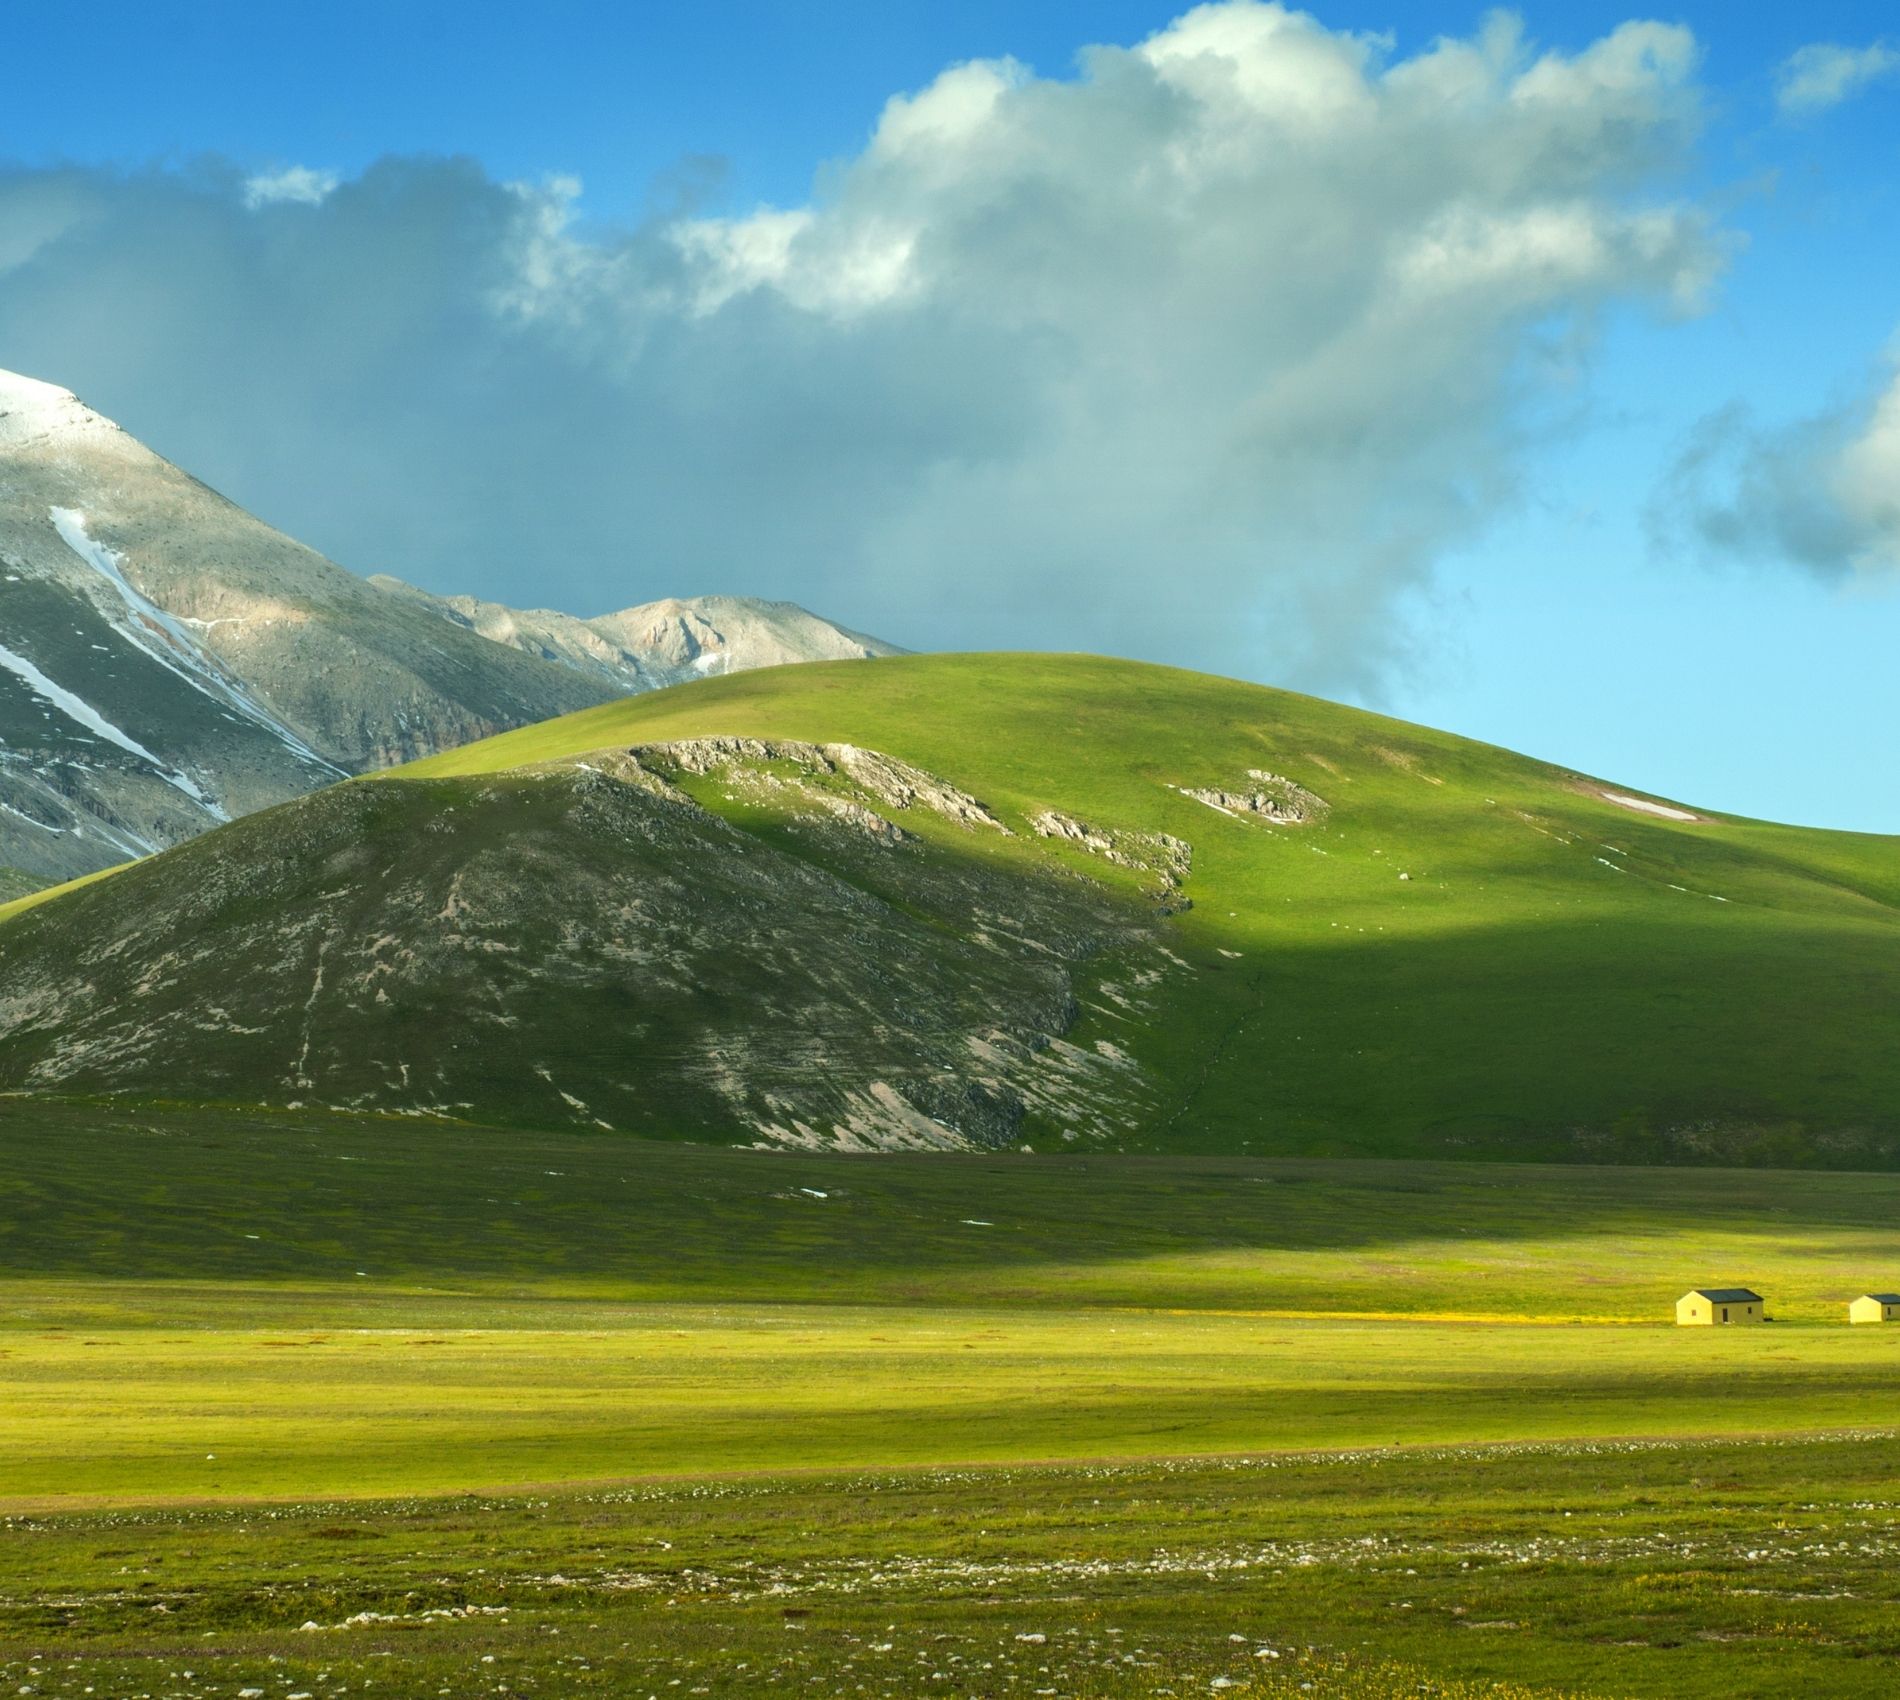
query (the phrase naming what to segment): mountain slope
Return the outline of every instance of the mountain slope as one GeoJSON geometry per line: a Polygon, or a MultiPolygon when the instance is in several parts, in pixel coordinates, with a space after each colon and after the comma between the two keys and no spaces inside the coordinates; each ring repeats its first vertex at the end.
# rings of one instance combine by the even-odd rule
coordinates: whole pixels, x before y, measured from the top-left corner
{"type": "Polygon", "coordinates": [[[1265,688],[1090,657],[910,657],[760,672],[681,686],[515,732],[277,809],[0,922],[0,1087],[332,1105],[773,1143],[1048,1145],[1900,1165],[1900,844],[1713,817],[1436,732],[1265,688]]]}
{"type": "Polygon", "coordinates": [[[324,784],[699,671],[876,653],[889,649],[788,606],[724,598],[639,609],[587,623],[414,592],[392,580],[367,582],[267,526],[159,457],[63,389],[0,371],[0,862],[42,879],[65,878],[177,843],[210,826],[324,784]],[[587,641],[555,641],[570,626],[587,641]]]}
{"type": "Polygon", "coordinates": [[[341,777],[602,699],[608,691],[565,670],[486,643],[390,598],[244,512],[155,455],[62,389],[0,373],[0,823],[0,860],[43,874],[72,874],[177,842],[206,827],[341,777]]]}
{"type": "Polygon", "coordinates": [[[826,621],[794,603],[725,596],[662,600],[586,620],[551,610],[520,610],[468,596],[438,597],[382,574],[368,581],[396,596],[405,597],[490,640],[573,669],[625,695],[711,675],[819,660],[863,659],[906,653],[896,646],[826,621]]]}

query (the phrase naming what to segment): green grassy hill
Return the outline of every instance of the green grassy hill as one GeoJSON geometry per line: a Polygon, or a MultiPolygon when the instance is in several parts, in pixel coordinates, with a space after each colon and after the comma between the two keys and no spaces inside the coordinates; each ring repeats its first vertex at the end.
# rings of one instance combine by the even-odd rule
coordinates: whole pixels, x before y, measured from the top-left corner
{"type": "Polygon", "coordinates": [[[331,1106],[752,1143],[1064,1147],[1900,1167],[1900,844],[1704,815],[1485,746],[1281,691],[1093,657],[984,656],[815,665],[703,682],[550,721],[271,811],[0,922],[0,1087],[72,1094],[331,1106]]]}

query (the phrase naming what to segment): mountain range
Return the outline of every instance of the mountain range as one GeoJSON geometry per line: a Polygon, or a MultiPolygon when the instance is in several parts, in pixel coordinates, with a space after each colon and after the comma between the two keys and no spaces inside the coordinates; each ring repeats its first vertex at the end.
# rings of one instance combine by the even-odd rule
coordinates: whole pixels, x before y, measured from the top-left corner
{"type": "Polygon", "coordinates": [[[0,371],[0,895],[81,874],[183,842],[208,828],[331,783],[578,708],[710,673],[790,662],[894,654],[895,647],[833,625],[793,605],[730,597],[659,601],[593,620],[426,593],[385,576],[363,579],[268,526],[150,450],[60,387],[0,371]]]}

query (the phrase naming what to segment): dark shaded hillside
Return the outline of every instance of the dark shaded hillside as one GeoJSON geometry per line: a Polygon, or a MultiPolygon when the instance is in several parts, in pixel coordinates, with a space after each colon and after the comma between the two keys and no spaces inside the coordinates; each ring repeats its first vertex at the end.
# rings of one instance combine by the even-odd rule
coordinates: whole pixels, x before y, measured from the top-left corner
{"type": "Polygon", "coordinates": [[[1012,1143],[1032,1102],[1104,1136],[1128,1125],[1098,1116],[1131,1103],[1127,1068],[1055,1044],[1073,1016],[1075,966],[1111,944],[1153,952],[1154,916],[1008,846],[952,843],[977,831],[945,824],[934,842],[866,818],[758,806],[741,823],[701,806],[650,770],[608,760],[479,779],[345,785],[268,813],[23,915],[6,930],[0,1077],[7,1086],[365,1108],[626,1130],[661,1137],[879,1146],[1012,1143]]]}

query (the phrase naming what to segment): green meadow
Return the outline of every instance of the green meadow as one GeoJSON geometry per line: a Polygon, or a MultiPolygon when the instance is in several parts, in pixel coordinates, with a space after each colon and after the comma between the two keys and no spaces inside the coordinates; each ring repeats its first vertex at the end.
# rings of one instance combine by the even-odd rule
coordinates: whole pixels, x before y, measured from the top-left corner
{"type": "Polygon", "coordinates": [[[1663,1323],[1687,1286],[1754,1284],[1782,1326],[1836,1323],[1857,1293],[1900,1282],[1900,1176],[1818,1172],[1223,1157],[776,1153],[329,1113],[115,1107],[0,1097],[0,1278],[42,1297],[34,1320],[60,1320],[98,1291],[99,1321],[161,1322],[267,1303],[306,1319],[393,1292],[406,1304],[535,1299],[955,1308],[1232,1312],[1237,1315],[1543,1323],[1663,1323]]]}
{"type": "MultiPolygon", "coordinates": [[[[935,655],[757,671],[635,697],[497,736],[393,771],[393,781],[474,780],[607,747],[706,735],[796,738],[881,749],[951,779],[1015,822],[1054,806],[1111,829],[1170,833],[1193,843],[1192,909],[1170,920],[1174,947],[1193,968],[1139,1021],[1107,996],[1085,997],[1072,1041],[1124,1048],[1167,1086],[1126,1144],[1152,1150],[1887,1168],[1900,1165],[1900,1055],[1887,1041],[1900,923],[1900,862],[1891,839],[1700,814],[1685,822],[1610,802],[1627,791],[1512,752],[1297,694],[1188,672],[1089,656],[935,655]],[[1331,804],[1310,827],[1279,831],[1221,815],[1183,793],[1184,785],[1235,786],[1254,767],[1289,776],[1331,804]]],[[[1077,853],[1074,868],[1107,879],[1113,871],[1077,853]]]]}
{"type": "Polygon", "coordinates": [[[19,1513],[0,1522],[0,1682],[44,1696],[224,1697],[681,1695],[1066,1696],[1087,1700],[1218,1693],[1327,1700],[1552,1700],[1558,1696],[1888,1696],[1899,1651],[1894,1437],[1729,1442],[1653,1441],[1262,1454],[1210,1462],[1122,1461],[1063,1466],[862,1470],[663,1481],[513,1494],[19,1513]]]}
{"type": "MultiPolygon", "coordinates": [[[[336,1298],[320,1307],[234,1293],[197,1327],[40,1326],[15,1294],[1,1371],[16,1432],[0,1465],[0,1497],[33,1503],[455,1491],[675,1473],[1229,1453],[1249,1450],[1642,1435],[1802,1432],[1889,1422],[1900,1399],[1900,1341],[1881,1331],[1789,1327],[1772,1338],[1718,1330],[1683,1338],[1661,1328],[1253,1319],[1205,1313],[740,1305],[712,1307],[426,1301],[400,1326],[389,1311],[336,1298]]],[[[78,1303],[105,1316],[101,1294],[78,1303]]]]}
{"type": "Polygon", "coordinates": [[[0,1683],[44,1695],[913,1694],[1458,1696],[1890,1693],[1900,1535],[1900,1329],[1846,1327],[1844,1299],[1891,1278],[1900,1180],[1882,1175],[1234,1158],[798,1156],[340,1116],[9,1101],[0,1115],[0,1683]],[[1751,1282],[1779,1320],[1758,1329],[1677,1330],[1665,1318],[1685,1286],[1751,1282]]]}

